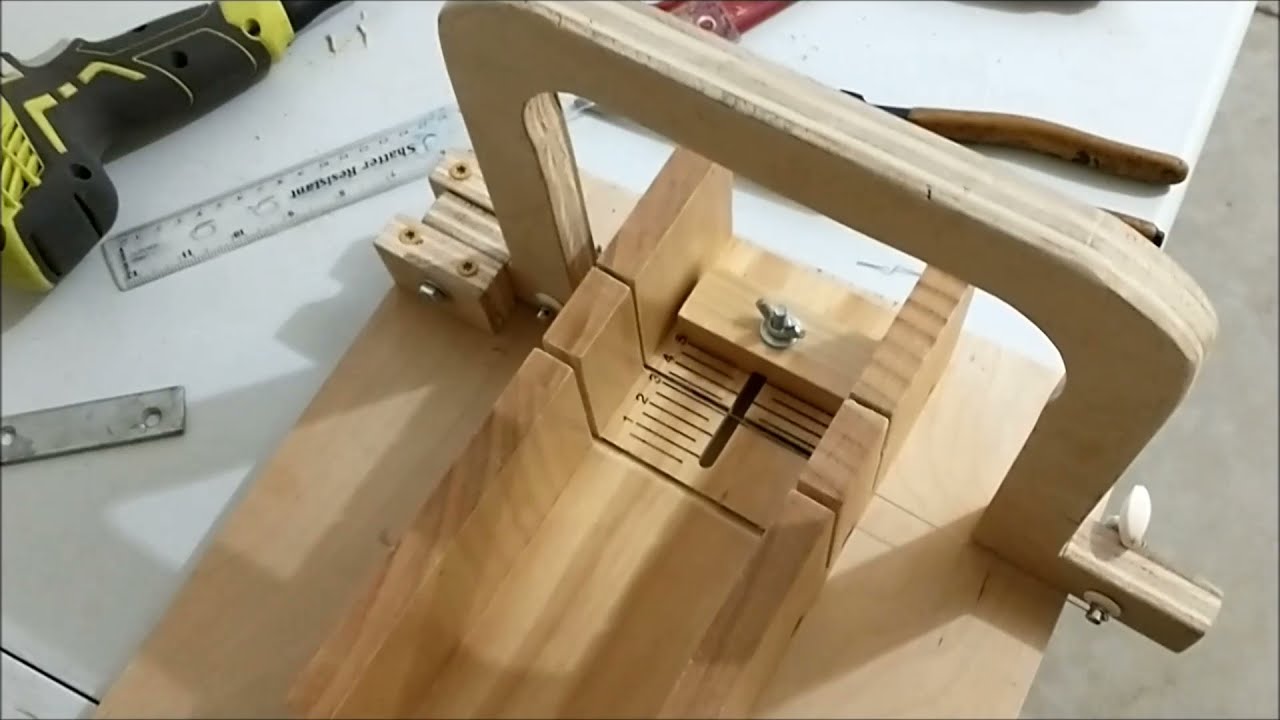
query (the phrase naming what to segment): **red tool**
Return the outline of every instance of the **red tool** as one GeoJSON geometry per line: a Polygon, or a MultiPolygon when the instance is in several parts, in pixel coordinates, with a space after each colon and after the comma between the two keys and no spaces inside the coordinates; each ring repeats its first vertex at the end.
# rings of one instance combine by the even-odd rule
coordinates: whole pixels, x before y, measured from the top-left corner
{"type": "Polygon", "coordinates": [[[653,4],[660,9],[674,15],[691,16],[692,21],[698,26],[731,40],[753,28],[792,4],[793,0],[724,0],[717,2],[713,0],[661,0],[653,4]],[[733,30],[721,26],[721,17],[727,17],[733,30]]]}

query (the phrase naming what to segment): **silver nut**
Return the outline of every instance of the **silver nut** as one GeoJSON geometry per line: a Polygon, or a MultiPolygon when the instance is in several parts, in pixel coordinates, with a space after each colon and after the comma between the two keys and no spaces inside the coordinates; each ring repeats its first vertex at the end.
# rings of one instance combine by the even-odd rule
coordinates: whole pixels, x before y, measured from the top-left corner
{"type": "Polygon", "coordinates": [[[1083,593],[1082,600],[1087,603],[1086,618],[1089,622],[1095,625],[1100,625],[1110,619],[1120,617],[1122,611],[1120,606],[1108,596],[1095,590],[1088,590],[1083,593]]]}
{"type": "Polygon", "coordinates": [[[448,299],[448,295],[443,290],[428,282],[422,282],[418,288],[418,295],[428,301],[435,303],[442,302],[448,299]]]}
{"type": "Polygon", "coordinates": [[[785,306],[772,304],[763,298],[756,300],[756,307],[761,315],[760,335],[762,340],[771,347],[782,349],[789,347],[805,336],[805,329],[799,319],[792,315],[785,306]]]}
{"type": "Polygon", "coordinates": [[[1092,604],[1086,612],[1086,619],[1091,623],[1095,625],[1100,625],[1108,620],[1110,616],[1102,607],[1096,604],[1092,604]]]}

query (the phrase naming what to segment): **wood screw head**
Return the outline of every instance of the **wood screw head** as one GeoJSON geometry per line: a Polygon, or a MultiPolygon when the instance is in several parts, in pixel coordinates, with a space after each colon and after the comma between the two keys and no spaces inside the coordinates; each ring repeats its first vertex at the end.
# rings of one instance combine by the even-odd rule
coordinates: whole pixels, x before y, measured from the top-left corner
{"type": "Polygon", "coordinates": [[[465,260],[458,264],[457,271],[462,277],[470,277],[475,275],[478,271],[478,266],[473,260],[465,260]]]}
{"type": "Polygon", "coordinates": [[[418,245],[423,242],[423,238],[412,228],[404,228],[399,234],[398,238],[401,243],[409,245],[418,245]]]}
{"type": "Polygon", "coordinates": [[[464,162],[459,162],[452,165],[449,170],[450,177],[459,181],[468,179],[471,174],[470,166],[464,162]]]}

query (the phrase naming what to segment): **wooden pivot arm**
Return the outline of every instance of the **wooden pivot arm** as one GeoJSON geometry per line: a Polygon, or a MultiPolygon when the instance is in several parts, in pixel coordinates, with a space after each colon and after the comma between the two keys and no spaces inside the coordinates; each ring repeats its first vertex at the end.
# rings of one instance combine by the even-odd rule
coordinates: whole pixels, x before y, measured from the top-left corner
{"type": "Polygon", "coordinates": [[[1168,612],[1205,589],[1162,567],[1167,586],[1142,581],[1154,559],[1097,557],[1085,564],[1076,555],[1095,551],[1074,538],[1081,524],[1181,401],[1213,340],[1217,319],[1202,292],[1180,267],[1112,216],[1010,175],[972,151],[873,108],[637,3],[527,2],[449,2],[439,18],[442,52],[510,253],[510,268],[517,297],[531,303],[541,294],[562,303],[592,265],[593,247],[573,156],[555,91],[574,93],[652,130],[750,180],[999,297],[1039,326],[1058,347],[1066,368],[1065,389],[1046,408],[979,524],[975,537],[1005,558],[1077,596],[1091,590],[1105,593],[1123,608],[1120,620],[1170,648],[1183,649],[1205,632],[1205,615],[1168,612]]]}

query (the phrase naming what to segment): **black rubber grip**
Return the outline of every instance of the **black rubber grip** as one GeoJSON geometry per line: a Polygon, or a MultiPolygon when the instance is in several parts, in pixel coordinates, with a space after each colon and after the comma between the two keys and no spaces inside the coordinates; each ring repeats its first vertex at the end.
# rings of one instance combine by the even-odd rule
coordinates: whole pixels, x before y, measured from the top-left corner
{"type": "Polygon", "coordinates": [[[73,40],[68,48],[43,66],[18,68],[25,74],[21,81],[5,86],[5,96],[12,103],[44,93],[52,93],[59,103],[46,114],[69,146],[72,141],[107,162],[143,145],[204,114],[252,85],[270,69],[271,57],[264,45],[226,21],[215,3],[164,16],[104,41],[73,40]],[[70,81],[77,88],[75,96],[63,98],[56,93],[60,86],[70,81]],[[141,81],[123,76],[130,73],[142,75],[141,81]]]}
{"type": "MultiPolygon", "coordinates": [[[[40,185],[27,193],[15,222],[19,235],[52,282],[68,272],[114,224],[118,209],[116,192],[105,172],[104,163],[152,141],[201,116],[252,85],[267,73],[273,60],[266,46],[250,32],[229,23],[216,3],[184,10],[149,22],[106,40],[92,42],[77,38],[51,60],[34,67],[4,56],[22,75],[3,84],[3,95],[44,163],[40,185]]],[[[175,179],[183,171],[175,167],[175,179]]]]}

